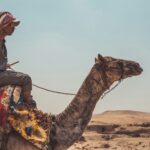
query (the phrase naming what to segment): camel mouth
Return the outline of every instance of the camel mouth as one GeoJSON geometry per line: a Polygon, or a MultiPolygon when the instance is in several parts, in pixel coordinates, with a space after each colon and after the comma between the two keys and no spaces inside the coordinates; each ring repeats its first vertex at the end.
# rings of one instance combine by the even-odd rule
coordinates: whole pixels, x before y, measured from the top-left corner
{"type": "Polygon", "coordinates": [[[127,76],[133,76],[140,75],[143,71],[143,70],[139,64],[134,62],[135,63],[131,63],[127,64],[126,65],[124,72],[127,76]]]}
{"type": "Polygon", "coordinates": [[[136,72],[137,70],[137,75],[140,75],[143,71],[143,70],[139,65],[139,69],[138,67],[137,69],[136,72]]]}
{"type": "Polygon", "coordinates": [[[139,64],[137,63],[136,63],[132,66],[134,66],[134,69],[135,75],[140,75],[143,71],[143,70],[139,64]]]}

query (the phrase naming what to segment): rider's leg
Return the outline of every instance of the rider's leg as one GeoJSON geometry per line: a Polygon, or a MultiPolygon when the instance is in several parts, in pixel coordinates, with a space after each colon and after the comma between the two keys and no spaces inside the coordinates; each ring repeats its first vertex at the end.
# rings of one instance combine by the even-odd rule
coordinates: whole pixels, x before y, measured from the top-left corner
{"type": "Polygon", "coordinates": [[[23,94],[24,101],[29,104],[31,99],[31,91],[24,91],[23,94]]]}
{"type": "Polygon", "coordinates": [[[26,102],[28,102],[26,103],[30,102],[31,97],[32,83],[31,77],[28,75],[23,73],[11,71],[4,71],[0,73],[0,86],[11,85],[17,85],[22,87],[23,96],[25,101],[26,102]]]}

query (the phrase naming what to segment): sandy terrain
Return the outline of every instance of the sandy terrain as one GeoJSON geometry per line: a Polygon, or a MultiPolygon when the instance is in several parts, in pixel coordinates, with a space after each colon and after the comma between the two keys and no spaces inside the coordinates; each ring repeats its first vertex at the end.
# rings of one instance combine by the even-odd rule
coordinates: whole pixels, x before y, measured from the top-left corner
{"type": "Polygon", "coordinates": [[[80,140],[67,150],[150,150],[150,113],[139,112],[133,111],[107,111],[102,114],[98,115],[94,115],[90,123],[89,124],[80,140]]]}

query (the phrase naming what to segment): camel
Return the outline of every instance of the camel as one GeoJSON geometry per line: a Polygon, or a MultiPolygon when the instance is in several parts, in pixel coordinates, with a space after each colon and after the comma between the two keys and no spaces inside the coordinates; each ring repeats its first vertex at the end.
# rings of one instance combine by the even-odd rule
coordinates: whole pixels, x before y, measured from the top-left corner
{"type": "MultiPolygon", "coordinates": [[[[97,58],[95,58],[95,63],[92,68],[88,75],[81,86],[77,93],[71,102],[66,109],[62,112],[56,115],[55,115],[52,126],[50,136],[49,150],[66,150],[72,145],[80,138],[88,124],[92,116],[92,114],[96,104],[100,98],[104,93],[105,92],[110,89],[111,85],[116,81],[119,81],[133,76],[140,75],[143,71],[139,64],[133,61],[125,60],[121,59],[117,59],[110,57],[104,57],[99,54],[97,58]]],[[[11,132],[8,137],[8,141],[6,145],[6,150],[39,150],[39,149],[27,141],[22,138],[18,133],[12,132],[11,132]]]]}

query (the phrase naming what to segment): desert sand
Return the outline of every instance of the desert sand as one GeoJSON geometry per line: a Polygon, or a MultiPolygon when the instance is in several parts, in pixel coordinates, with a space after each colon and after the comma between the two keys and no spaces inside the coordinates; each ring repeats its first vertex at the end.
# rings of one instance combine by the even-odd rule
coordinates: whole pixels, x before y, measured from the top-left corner
{"type": "Polygon", "coordinates": [[[71,147],[67,150],[150,150],[150,113],[133,111],[107,111],[103,113],[98,115],[94,115],[91,120],[84,133],[80,140],[78,141],[71,147]]]}

